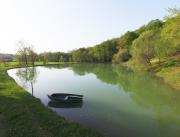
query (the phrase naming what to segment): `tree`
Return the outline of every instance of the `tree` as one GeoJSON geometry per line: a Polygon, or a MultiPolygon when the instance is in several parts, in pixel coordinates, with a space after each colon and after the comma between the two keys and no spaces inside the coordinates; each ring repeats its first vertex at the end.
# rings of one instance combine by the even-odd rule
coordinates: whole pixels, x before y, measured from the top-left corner
{"type": "Polygon", "coordinates": [[[118,53],[114,55],[113,59],[113,63],[119,63],[128,61],[131,57],[131,55],[130,55],[128,50],[126,49],[120,49],[118,53]]]}
{"type": "Polygon", "coordinates": [[[36,60],[37,55],[34,51],[33,46],[24,41],[18,41],[18,44],[17,42],[18,49],[15,57],[16,59],[19,63],[19,64],[24,66],[28,66],[29,64],[34,65],[34,63],[36,60]]]}
{"type": "Polygon", "coordinates": [[[30,64],[34,66],[34,64],[37,58],[37,55],[34,51],[32,46],[30,47],[28,47],[27,51],[28,49],[28,60],[30,63],[30,64]]]}
{"type": "Polygon", "coordinates": [[[72,60],[76,62],[90,62],[91,61],[91,57],[89,49],[83,48],[82,48],[72,51],[72,60]]]}
{"type": "Polygon", "coordinates": [[[168,57],[169,53],[171,50],[170,44],[162,38],[160,36],[156,43],[156,46],[154,48],[154,53],[156,58],[158,58],[158,63],[160,67],[161,65],[162,58],[163,59],[165,58],[168,57]]]}
{"type": "Polygon", "coordinates": [[[155,31],[158,30],[163,27],[164,23],[164,22],[158,19],[150,21],[147,25],[144,25],[135,31],[138,35],[141,35],[143,32],[151,30],[155,31]]]}
{"type": "Polygon", "coordinates": [[[171,18],[175,17],[180,14],[180,8],[173,7],[175,8],[168,8],[167,10],[169,14],[170,15],[165,16],[164,19],[167,20],[171,18]]]}
{"type": "Polygon", "coordinates": [[[177,16],[168,19],[165,24],[162,30],[162,31],[161,35],[164,40],[168,43],[170,44],[171,48],[170,50],[169,48],[169,54],[172,55],[170,56],[175,55],[180,53],[180,30],[179,32],[180,28],[180,14],[175,15],[177,16]]]}
{"type": "Polygon", "coordinates": [[[118,48],[121,49],[127,49],[129,51],[133,41],[137,38],[138,38],[138,34],[137,33],[128,31],[129,32],[126,32],[123,36],[119,38],[118,43],[118,48]]]}
{"type": "Polygon", "coordinates": [[[127,33],[126,33],[118,39],[118,46],[119,50],[113,57],[113,61],[114,63],[118,63],[128,61],[131,57],[130,51],[132,43],[137,37],[138,39],[138,35],[137,33],[128,31],[127,33]]]}
{"type": "Polygon", "coordinates": [[[50,61],[51,62],[68,62],[70,57],[71,57],[71,54],[70,53],[58,52],[46,52],[39,54],[38,59],[39,57],[39,61],[43,61],[44,65],[45,64],[50,61]]]}
{"type": "Polygon", "coordinates": [[[146,67],[150,65],[151,67],[151,60],[154,56],[154,47],[158,38],[157,35],[158,32],[156,31],[147,31],[143,33],[142,33],[139,38],[134,41],[132,47],[133,48],[132,51],[133,60],[138,64],[141,64],[145,66],[146,67]]]}
{"type": "Polygon", "coordinates": [[[117,39],[111,39],[113,40],[108,40],[100,44],[95,46],[95,47],[92,48],[92,52],[94,59],[95,60],[97,61],[95,62],[111,62],[114,54],[117,53],[118,49],[117,48],[118,43],[117,45],[117,39]]]}
{"type": "Polygon", "coordinates": [[[45,52],[44,54],[43,52],[43,64],[46,65],[48,63],[49,59],[49,53],[45,52]]]}
{"type": "Polygon", "coordinates": [[[59,62],[64,62],[64,60],[63,56],[60,56],[59,62]]]}

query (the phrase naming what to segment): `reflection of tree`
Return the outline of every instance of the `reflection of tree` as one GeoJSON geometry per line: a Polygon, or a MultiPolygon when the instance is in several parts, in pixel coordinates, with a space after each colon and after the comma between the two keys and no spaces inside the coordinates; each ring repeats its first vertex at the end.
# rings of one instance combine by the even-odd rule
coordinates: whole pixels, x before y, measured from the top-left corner
{"type": "Polygon", "coordinates": [[[75,74],[80,75],[84,75],[88,73],[92,73],[95,74],[98,79],[109,84],[117,85],[126,92],[128,92],[128,94],[134,103],[135,103],[143,109],[148,112],[149,112],[149,116],[157,122],[158,122],[159,130],[163,130],[165,131],[160,132],[164,134],[160,136],[167,136],[168,134],[175,135],[173,134],[178,132],[175,130],[180,130],[180,93],[175,91],[168,86],[163,83],[163,81],[158,78],[157,78],[150,74],[146,73],[133,71],[124,67],[118,65],[104,64],[75,64],[71,65],[61,66],[56,66],[56,68],[70,67],[74,72],[75,74]]]}
{"type": "Polygon", "coordinates": [[[55,69],[53,68],[61,69],[71,66],[68,64],[58,64],[56,65],[52,64],[54,65],[50,65],[42,66],[49,69],[55,69]]]}
{"type": "Polygon", "coordinates": [[[165,134],[161,136],[167,136],[166,134],[171,134],[176,133],[176,130],[180,130],[180,108],[177,106],[180,106],[180,93],[176,91],[175,91],[168,86],[166,85],[159,79],[150,74],[145,73],[141,72],[136,72],[128,70],[122,69],[114,64],[113,69],[116,73],[118,78],[118,82],[119,86],[123,87],[124,91],[128,91],[130,96],[135,103],[154,114],[154,118],[159,122],[159,126],[166,131],[160,132],[165,134]],[[174,126],[178,128],[173,128],[170,126],[174,126]]]}
{"type": "Polygon", "coordinates": [[[34,92],[33,85],[36,81],[37,76],[37,72],[35,67],[25,67],[27,68],[22,68],[18,69],[16,74],[19,78],[21,81],[22,82],[26,85],[28,86],[28,83],[30,85],[32,94],[33,96],[33,90],[34,92]]]}
{"type": "Polygon", "coordinates": [[[113,71],[112,72],[113,68],[112,70],[112,65],[108,64],[75,64],[71,66],[72,70],[76,73],[74,74],[81,75],[85,75],[87,73],[92,73],[96,75],[96,77],[104,82],[114,84],[116,84],[117,80],[116,79],[117,74],[113,71]]]}
{"type": "Polygon", "coordinates": [[[104,82],[111,84],[115,84],[124,89],[124,92],[128,92],[129,95],[134,102],[150,113],[153,113],[154,117],[159,124],[160,129],[166,131],[160,132],[165,134],[161,136],[166,136],[166,134],[170,134],[177,133],[176,130],[180,130],[180,107],[179,109],[180,103],[180,93],[175,91],[168,86],[163,83],[163,81],[156,77],[148,73],[133,71],[124,67],[118,65],[102,64],[74,64],[76,65],[72,65],[72,69],[76,74],[83,75],[87,73],[91,73],[95,74],[97,78],[104,82]],[[169,126],[173,126],[177,128],[172,128],[169,126]]]}

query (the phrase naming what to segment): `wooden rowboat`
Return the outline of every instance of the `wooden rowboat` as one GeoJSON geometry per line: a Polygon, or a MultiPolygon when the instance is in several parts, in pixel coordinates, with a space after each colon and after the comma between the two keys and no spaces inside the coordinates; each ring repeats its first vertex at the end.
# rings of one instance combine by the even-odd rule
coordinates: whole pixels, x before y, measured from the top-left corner
{"type": "Polygon", "coordinates": [[[62,93],[55,93],[51,95],[47,95],[50,100],[62,103],[68,103],[66,104],[73,103],[77,103],[82,102],[83,96],[83,95],[72,94],[62,93]]]}

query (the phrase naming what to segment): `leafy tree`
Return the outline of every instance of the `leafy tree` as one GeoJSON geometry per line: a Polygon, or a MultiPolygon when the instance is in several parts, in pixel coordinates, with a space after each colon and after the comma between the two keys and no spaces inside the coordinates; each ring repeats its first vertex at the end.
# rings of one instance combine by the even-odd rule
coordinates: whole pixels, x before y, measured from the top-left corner
{"type": "Polygon", "coordinates": [[[64,62],[68,62],[70,57],[71,57],[71,54],[70,53],[58,52],[47,52],[43,53],[39,54],[38,58],[39,56],[39,61],[43,61],[45,65],[47,62],[61,62],[59,61],[64,62]]]}
{"type": "Polygon", "coordinates": [[[170,15],[165,16],[164,19],[167,20],[173,17],[175,17],[180,14],[180,8],[175,8],[177,7],[173,8],[168,8],[167,10],[169,14],[170,15]]]}
{"type": "Polygon", "coordinates": [[[126,33],[118,39],[118,46],[119,50],[113,57],[113,61],[114,63],[118,63],[127,61],[131,58],[130,51],[132,43],[138,36],[139,35],[134,32],[127,31],[129,32],[126,33]]]}
{"type": "Polygon", "coordinates": [[[117,39],[111,39],[113,40],[109,40],[104,42],[100,44],[95,46],[94,48],[93,46],[93,55],[97,63],[98,62],[111,62],[114,54],[117,53],[118,49],[117,51],[117,39]]]}
{"type": "Polygon", "coordinates": [[[175,55],[180,53],[180,30],[179,32],[180,28],[180,14],[177,15],[177,16],[170,18],[167,20],[162,30],[162,37],[166,42],[170,44],[170,45],[171,46],[170,53],[168,54],[175,55]]]}
{"type": "Polygon", "coordinates": [[[128,61],[131,57],[131,55],[130,55],[128,50],[126,49],[120,49],[118,53],[114,55],[113,59],[113,63],[117,63],[124,62],[128,61]]]}
{"type": "Polygon", "coordinates": [[[45,65],[46,64],[49,62],[50,58],[50,53],[44,53],[44,57],[43,55],[44,59],[43,61],[45,65]]]}
{"type": "Polygon", "coordinates": [[[157,31],[147,31],[145,32],[139,36],[140,37],[133,42],[133,47],[132,51],[133,59],[137,64],[141,64],[145,66],[146,67],[150,65],[151,65],[151,60],[154,56],[154,47],[158,38],[157,35],[157,31]]]}
{"type": "Polygon", "coordinates": [[[72,51],[72,57],[73,61],[78,62],[89,62],[91,57],[90,56],[89,50],[85,48],[80,48],[80,49],[72,51]]]}
{"type": "Polygon", "coordinates": [[[139,36],[134,32],[132,32],[128,31],[128,32],[123,35],[123,36],[118,39],[118,48],[123,49],[127,49],[129,51],[131,44],[132,46],[132,41],[133,41],[139,36]]]}
{"type": "Polygon", "coordinates": [[[159,38],[156,43],[156,46],[154,48],[154,53],[156,58],[158,58],[158,63],[161,67],[161,63],[162,59],[163,59],[167,58],[171,50],[170,44],[166,41],[163,40],[165,39],[163,39],[159,37],[159,38]]]}
{"type": "Polygon", "coordinates": [[[164,24],[161,20],[157,19],[155,20],[150,21],[146,27],[146,31],[149,30],[153,30],[154,31],[158,30],[163,27],[164,24]]]}
{"type": "Polygon", "coordinates": [[[15,57],[17,61],[18,61],[20,65],[28,66],[29,64],[34,65],[34,63],[36,60],[37,55],[34,51],[33,46],[24,41],[18,41],[17,46],[18,44],[18,49],[15,57]]]}
{"type": "Polygon", "coordinates": [[[140,35],[144,32],[150,30],[154,30],[154,31],[158,30],[163,27],[164,23],[165,22],[160,21],[162,20],[157,19],[155,20],[150,21],[147,25],[144,25],[135,31],[138,35],[140,35]]]}

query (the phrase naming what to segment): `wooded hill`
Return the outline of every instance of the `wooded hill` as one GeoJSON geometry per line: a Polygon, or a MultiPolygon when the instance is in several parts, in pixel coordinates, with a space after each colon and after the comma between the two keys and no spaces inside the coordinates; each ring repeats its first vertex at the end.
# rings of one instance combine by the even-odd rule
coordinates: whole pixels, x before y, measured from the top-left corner
{"type": "Polygon", "coordinates": [[[171,8],[169,11],[169,15],[165,17],[163,21],[158,19],[150,21],[147,25],[145,25],[134,31],[129,31],[120,37],[111,39],[89,48],[81,48],[74,50],[69,53],[57,52],[51,53],[53,52],[48,52],[40,54],[36,57],[38,61],[43,61],[44,63],[49,62],[96,62],[100,62],[104,63],[108,62],[128,64],[135,66],[146,68],[151,67],[153,62],[155,62],[160,65],[167,61],[169,65],[179,60],[180,48],[180,9],[171,8]]]}

